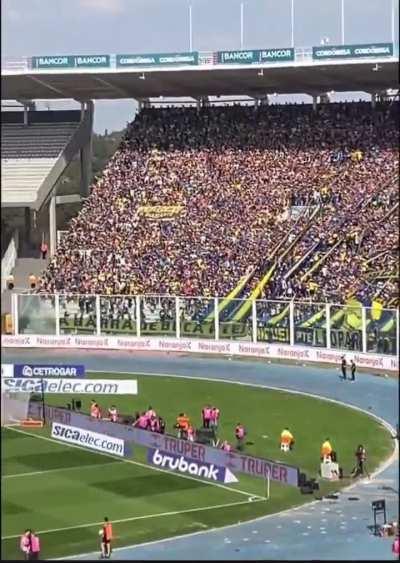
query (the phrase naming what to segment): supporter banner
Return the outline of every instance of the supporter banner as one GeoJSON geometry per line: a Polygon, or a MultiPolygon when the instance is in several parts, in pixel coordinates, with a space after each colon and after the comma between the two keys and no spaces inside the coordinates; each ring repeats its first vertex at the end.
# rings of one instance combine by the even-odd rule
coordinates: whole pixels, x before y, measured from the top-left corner
{"type": "Polygon", "coordinates": [[[153,66],[198,65],[198,52],[184,52],[185,53],[149,54],[134,54],[128,55],[124,54],[116,56],[116,67],[144,67],[153,66]]]}
{"type": "Polygon", "coordinates": [[[180,205],[175,206],[139,206],[137,210],[139,215],[145,217],[154,219],[171,218],[178,216],[181,214],[184,208],[180,205]]]}
{"type": "Polygon", "coordinates": [[[58,377],[85,377],[85,366],[81,365],[37,365],[15,364],[13,373],[14,377],[51,377],[49,376],[58,377]]]}
{"type": "Polygon", "coordinates": [[[178,454],[169,453],[156,449],[149,448],[147,454],[147,462],[161,468],[187,474],[201,478],[204,478],[225,483],[232,483],[239,481],[228,468],[227,468],[204,462],[199,463],[198,461],[178,454]]]}
{"type": "Polygon", "coordinates": [[[366,58],[373,58],[389,56],[393,56],[393,43],[377,43],[375,44],[359,44],[355,45],[323,46],[313,47],[313,59],[317,60],[326,59],[366,58]]]}
{"type": "MultiPolygon", "coordinates": [[[[287,345],[283,344],[256,343],[235,341],[211,341],[190,339],[108,336],[78,336],[74,335],[62,336],[22,335],[15,336],[1,335],[2,346],[12,348],[49,348],[88,349],[153,351],[199,353],[207,353],[223,355],[233,355],[294,360],[301,362],[318,362],[340,365],[341,355],[345,354],[349,362],[352,358],[359,367],[374,368],[387,371],[398,371],[398,358],[394,356],[364,353],[339,349],[337,350],[287,345]]],[[[120,380],[113,380],[113,383],[120,382],[120,380]]],[[[66,380],[71,384],[71,380],[66,380]]]]}
{"type": "Polygon", "coordinates": [[[67,425],[57,422],[53,422],[50,436],[64,442],[81,446],[90,449],[122,457],[126,457],[132,453],[126,446],[123,440],[95,432],[82,429],[82,428],[67,425]]]}
{"type": "Polygon", "coordinates": [[[273,48],[275,49],[253,50],[221,51],[215,52],[215,64],[246,64],[263,63],[285,61],[294,61],[294,48],[285,48],[281,49],[273,48]]]}
{"type": "MultiPolygon", "coordinates": [[[[90,315],[86,317],[76,314],[71,318],[60,318],[60,327],[63,332],[68,331],[74,332],[79,331],[85,332],[93,334],[96,330],[96,321],[94,317],[90,315]]],[[[182,336],[196,336],[213,337],[215,333],[215,325],[214,320],[199,322],[181,320],[180,327],[180,332],[182,336]]],[[[101,330],[103,333],[118,334],[124,333],[131,334],[136,334],[136,320],[132,319],[111,319],[106,317],[101,319],[101,330]]],[[[154,321],[150,322],[142,321],[141,326],[141,335],[155,335],[160,334],[174,336],[176,335],[176,322],[173,320],[165,320],[163,321],[154,321]]],[[[219,331],[221,338],[226,337],[243,337],[249,334],[249,328],[247,323],[235,322],[226,322],[220,324],[219,331]]]]}
{"type": "Polygon", "coordinates": [[[46,56],[38,57],[36,56],[32,57],[32,69],[54,69],[63,68],[67,69],[72,68],[100,68],[98,67],[106,68],[110,67],[110,55],[73,55],[69,56],[46,56]]]}
{"type": "Polygon", "coordinates": [[[98,379],[94,380],[77,381],[72,379],[31,378],[19,377],[13,378],[2,378],[2,386],[6,391],[16,393],[39,393],[62,394],[94,394],[98,395],[107,394],[118,394],[137,395],[137,380],[119,380],[115,379],[103,380],[98,379]]]}

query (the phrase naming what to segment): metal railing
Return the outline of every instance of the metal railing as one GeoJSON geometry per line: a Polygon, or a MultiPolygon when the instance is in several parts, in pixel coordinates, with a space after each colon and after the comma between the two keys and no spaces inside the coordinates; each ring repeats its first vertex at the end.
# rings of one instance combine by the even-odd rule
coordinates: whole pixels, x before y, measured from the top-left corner
{"type": "Polygon", "coordinates": [[[227,311],[221,311],[219,306],[223,299],[215,297],[193,297],[162,295],[97,295],[57,294],[53,295],[37,294],[14,294],[13,299],[13,314],[15,335],[26,334],[59,336],[66,334],[105,335],[145,337],[158,336],[177,338],[186,338],[284,344],[329,349],[376,353],[397,356],[399,336],[399,311],[395,309],[383,309],[377,306],[371,308],[353,305],[318,303],[301,301],[232,299],[233,305],[241,305],[248,301],[250,306],[248,316],[238,321],[233,320],[227,311]]]}

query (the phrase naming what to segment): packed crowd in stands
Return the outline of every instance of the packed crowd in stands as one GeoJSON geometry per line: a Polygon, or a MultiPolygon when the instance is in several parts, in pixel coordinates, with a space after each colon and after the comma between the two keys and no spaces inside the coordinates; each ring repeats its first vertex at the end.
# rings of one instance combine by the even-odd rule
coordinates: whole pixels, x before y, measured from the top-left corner
{"type": "MultiPolygon", "coordinates": [[[[308,105],[291,105],[254,108],[242,106],[191,108],[144,109],[128,128],[125,139],[92,189],[78,216],[74,219],[44,274],[40,292],[122,294],[165,294],[203,297],[226,296],[248,275],[248,281],[239,297],[247,297],[276,259],[277,267],[271,282],[265,286],[262,298],[290,298],[342,302],[354,292],[367,305],[378,291],[385,303],[397,296],[397,288],[391,277],[385,278],[381,287],[373,274],[391,276],[397,263],[398,245],[396,221],[398,158],[398,104],[378,104],[374,110],[369,103],[325,104],[314,110],[308,105]],[[305,205],[309,213],[300,212],[305,205]]],[[[133,303],[122,299],[117,308],[135,316],[133,303]]],[[[196,305],[191,305],[192,314],[196,315],[196,305]]],[[[106,314],[118,314],[110,307],[106,314]]]]}

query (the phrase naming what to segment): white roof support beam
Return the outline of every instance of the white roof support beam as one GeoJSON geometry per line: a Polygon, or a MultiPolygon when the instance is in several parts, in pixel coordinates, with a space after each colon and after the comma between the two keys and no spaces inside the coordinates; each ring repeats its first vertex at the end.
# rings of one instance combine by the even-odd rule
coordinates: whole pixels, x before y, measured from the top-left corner
{"type": "Polygon", "coordinates": [[[35,82],[36,82],[42,86],[60,95],[66,99],[70,99],[74,97],[70,95],[68,95],[64,92],[47,83],[43,78],[43,77],[40,79],[35,76],[31,75],[28,75],[29,78],[35,82]]]}
{"type": "Polygon", "coordinates": [[[106,86],[124,98],[133,98],[133,95],[122,88],[118,86],[114,85],[100,77],[94,77],[95,80],[101,84],[105,85],[106,86]]]}

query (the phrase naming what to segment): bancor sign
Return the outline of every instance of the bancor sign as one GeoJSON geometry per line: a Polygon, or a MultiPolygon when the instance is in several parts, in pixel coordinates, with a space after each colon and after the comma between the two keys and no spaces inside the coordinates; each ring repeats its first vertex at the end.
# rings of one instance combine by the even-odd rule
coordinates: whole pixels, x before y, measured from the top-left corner
{"type": "Polygon", "coordinates": [[[201,462],[181,455],[168,453],[157,449],[148,449],[147,460],[149,463],[158,467],[187,474],[201,478],[204,478],[225,483],[234,483],[238,481],[231,471],[227,468],[205,462],[201,462]]]}

